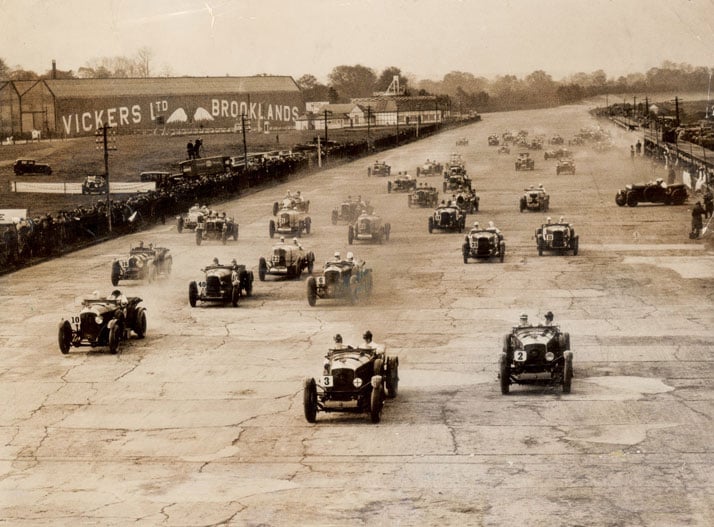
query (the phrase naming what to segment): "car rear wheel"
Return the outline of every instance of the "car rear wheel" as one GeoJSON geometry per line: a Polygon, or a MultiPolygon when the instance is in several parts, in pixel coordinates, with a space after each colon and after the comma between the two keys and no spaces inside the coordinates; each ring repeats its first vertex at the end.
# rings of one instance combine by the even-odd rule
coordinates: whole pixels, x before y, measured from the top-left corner
{"type": "Polygon", "coordinates": [[[539,257],[543,255],[544,247],[544,243],[542,239],[540,238],[538,238],[537,245],[539,257]]]}
{"type": "Polygon", "coordinates": [[[634,192],[629,192],[626,197],[626,202],[629,207],[635,207],[638,203],[637,197],[634,192]]]}
{"type": "Polygon", "coordinates": [[[271,239],[274,238],[274,233],[275,235],[276,228],[274,220],[270,220],[269,225],[269,235],[271,239]]]}
{"type": "Polygon", "coordinates": [[[350,304],[356,304],[359,300],[359,285],[355,276],[351,276],[349,283],[349,287],[348,294],[350,304]]]}
{"type": "Polygon", "coordinates": [[[506,252],[505,242],[501,242],[499,245],[499,259],[501,263],[503,263],[505,258],[505,250],[506,252]]]}
{"type": "Polygon", "coordinates": [[[68,354],[71,344],[72,336],[72,330],[69,321],[65,321],[61,322],[59,326],[58,341],[60,350],[62,354],[68,354]]]}
{"type": "Polygon", "coordinates": [[[191,307],[195,307],[197,302],[198,296],[198,290],[197,283],[195,282],[190,282],[189,287],[188,295],[189,299],[189,303],[191,307]]]}
{"type": "Polygon", "coordinates": [[[500,383],[501,393],[505,395],[509,394],[510,388],[510,366],[508,363],[507,354],[502,354],[500,359],[499,370],[500,383]]]}
{"type": "Polygon", "coordinates": [[[434,222],[433,217],[429,217],[428,220],[428,232],[431,233],[433,232],[434,224],[434,222]]]}
{"type": "Polygon", "coordinates": [[[261,257],[259,260],[259,270],[258,268],[259,276],[259,280],[261,281],[265,281],[265,279],[267,272],[267,262],[265,258],[261,257]]]}
{"type": "Polygon", "coordinates": [[[568,394],[571,392],[571,388],[573,372],[572,353],[567,353],[564,355],[563,376],[563,384],[562,389],[563,393],[568,394]]]}
{"type": "Polygon", "coordinates": [[[338,220],[338,212],[335,210],[333,210],[331,216],[331,220],[333,225],[337,225],[336,224],[338,220]]]}
{"type": "Polygon", "coordinates": [[[625,194],[622,192],[618,192],[615,199],[616,204],[621,207],[625,205],[627,200],[625,194]]]}
{"type": "Polygon", "coordinates": [[[121,337],[119,328],[119,324],[114,324],[109,331],[109,349],[111,354],[117,354],[121,337]]]}
{"type": "Polygon", "coordinates": [[[137,335],[138,339],[143,339],[145,336],[147,328],[147,322],[146,313],[144,309],[142,309],[137,316],[136,324],[134,330],[137,335]]]}
{"type": "Polygon", "coordinates": [[[579,245],[579,237],[576,236],[573,241],[573,255],[576,256],[578,255],[579,245]]]}
{"type": "Polygon", "coordinates": [[[398,393],[398,385],[399,381],[398,372],[398,357],[388,357],[387,360],[386,385],[387,390],[387,394],[389,398],[395,398],[398,393]]]}
{"type": "Polygon", "coordinates": [[[303,399],[304,413],[306,420],[310,423],[315,423],[317,414],[317,392],[315,378],[305,378],[303,384],[303,399]]]}
{"type": "Polygon", "coordinates": [[[306,284],[307,292],[307,299],[310,306],[313,307],[316,305],[317,293],[317,287],[315,278],[311,276],[308,279],[306,284]]]}
{"type": "Polygon", "coordinates": [[[383,406],[384,390],[381,377],[378,377],[375,381],[376,386],[373,387],[370,398],[370,421],[375,424],[380,422],[382,406],[383,406]]]}
{"type": "Polygon", "coordinates": [[[274,202],[272,210],[273,216],[276,216],[279,209],[279,205],[278,202],[274,202]]]}

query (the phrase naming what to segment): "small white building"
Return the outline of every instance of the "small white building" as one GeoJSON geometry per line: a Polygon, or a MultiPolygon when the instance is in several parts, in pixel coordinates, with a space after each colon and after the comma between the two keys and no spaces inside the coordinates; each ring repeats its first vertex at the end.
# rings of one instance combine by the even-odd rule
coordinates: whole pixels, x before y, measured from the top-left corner
{"type": "Polygon", "coordinates": [[[361,126],[366,126],[366,117],[363,110],[359,105],[352,103],[346,103],[342,104],[324,104],[318,107],[312,106],[313,110],[307,112],[296,119],[296,129],[299,130],[328,129],[336,129],[349,128],[361,126]]]}

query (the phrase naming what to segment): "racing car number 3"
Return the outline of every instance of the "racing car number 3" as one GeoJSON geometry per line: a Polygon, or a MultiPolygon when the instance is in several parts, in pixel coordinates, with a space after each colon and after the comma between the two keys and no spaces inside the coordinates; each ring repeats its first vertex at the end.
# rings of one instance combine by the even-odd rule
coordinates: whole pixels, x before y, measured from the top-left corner
{"type": "Polygon", "coordinates": [[[332,381],[333,381],[333,377],[331,376],[322,376],[322,385],[325,387],[329,387],[333,386],[332,381]]]}

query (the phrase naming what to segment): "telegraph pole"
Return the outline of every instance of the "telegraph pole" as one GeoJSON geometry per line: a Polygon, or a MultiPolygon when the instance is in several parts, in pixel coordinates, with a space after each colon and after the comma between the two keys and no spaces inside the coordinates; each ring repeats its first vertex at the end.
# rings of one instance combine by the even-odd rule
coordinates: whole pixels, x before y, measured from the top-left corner
{"type": "MultiPolygon", "coordinates": [[[[108,227],[109,234],[112,232],[112,206],[110,185],[109,162],[109,150],[117,150],[115,131],[112,129],[112,145],[109,144],[108,135],[108,130],[114,128],[104,123],[95,133],[95,143],[103,145],[104,160],[105,178],[107,186],[107,205],[108,227]]],[[[97,150],[101,147],[97,146],[97,150]]]]}
{"type": "Polygon", "coordinates": [[[328,121],[327,119],[328,113],[332,113],[329,110],[325,109],[324,112],[324,141],[325,145],[327,145],[328,139],[328,121]]]}

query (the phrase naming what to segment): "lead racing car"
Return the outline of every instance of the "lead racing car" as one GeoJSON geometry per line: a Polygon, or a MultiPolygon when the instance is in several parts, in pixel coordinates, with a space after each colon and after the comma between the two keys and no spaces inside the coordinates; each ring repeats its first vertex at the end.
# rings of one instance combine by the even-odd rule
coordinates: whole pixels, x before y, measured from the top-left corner
{"type": "Polygon", "coordinates": [[[520,213],[525,210],[546,211],[549,209],[549,195],[542,186],[536,187],[532,186],[524,190],[524,193],[519,202],[520,213]]]}
{"type": "Polygon", "coordinates": [[[144,338],[147,328],[146,309],[139,305],[143,300],[138,297],[125,297],[119,290],[115,290],[105,298],[101,298],[96,291],[91,297],[82,300],[82,307],[79,313],[61,321],[59,326],[58,341],[61,354],[67,354],[72,347],[88,346],[95,347],[108,346],[110,353],[114,354],[118,353],[121,340],[128,339],[132,330],[139,339],[144,338]]]}
{"type": "Polygon", "coordinates": [[[305,200],[302,196],[299,190],[294,194],[290,191],[288,191],[285,198],[279,202],[274,202],[272,212],[273,216],[277,215],[278,211],[282,209],[291,209],[293,208],[301,212],[308,213],[310,205],[310,200],[305,200]]]}
{"type": "Polygon", "coordinates": [[[525,324],[514,327],[510,333],[505,335],[503,339],[503,348],[499,361],[499,374],[501,393],[505,395],[509,393],[511,384],[532,384],[555,383],[561,384],[563,393],[570,393],[573,373],[573,354],[570,348],[570,335],[566,332],[561,332],[560,326],[547,324],[543,325],[531,325],[525,324]]]}
{"type": "Polygon", "coordinates": [[[551,223],[549,217],[547,223],[543,224],[535,232],[535,236],[537,244],[538,253],[541,257],[544,251],[557,251],[561,253],[568,251],[572,251],[574,256],[578,255],[579,243],[579,236],[575,234],[574,230],[572,225],[563,221],[562,217],[558,223],[551,223]]]}
{"type": "Polygon", "coordinates": [[[145,248],[142,241],[138,246],[130,248],[130,254],[128,258],[123,258],[117,259],[112,263],[111,278],[111,282],[113,286],[117,286],[120,280],[146,280],[150,283],[159,276],[167,276],[171,273],[172,265],[172,257],[168,248],[162,247],[155,247],[151,244],[145,248]]]}
{"type": "Polygon", "coordinates": [[[322,275],[317,277],[310,276],[307,281],[307,298],[309,305],[314,307],[318,299],[346,299],[352,304],[357,303],[361,298],[370,296],[372,289],[372,269],[366,266],[365,262],[354,258],[353,253],[348,253],[347,260],[341,260],[339,253],[335,253],[334,259],[325,263],[322,275]]]}
{"type": "Polygon", "coordinates": [[[246,266],[235,263],[228,265],[220,265],[215,259],[213,264],[203,269],[204,279],[190,282],[188,292],[189,303],[191,307],[195,307],[198,301],[205,302],[224,303],[231,302],[232,306],[237,308],[240,298],[244,295],[250,297],[252,292],[254,276],[252,271],[247,270],[246,266]]]}
{"type": "Polygon", "coordinates": [[[363,212],[354,223],[350,224],[348,228],[348,242],[351,246],[355,241],[367,241],[380,244],[384,241],[388,241],[391,233],[391,225],[387,222],[383,222],[382,218],[374,213],[363,212]]]}
{"type": "Polygon", "coordinates": [[[325,355],[322,374],[319,378],[308,377],[303,382],[303,403],[305,419],[309,422],[315,424],[318,412],[336,412],[369,413],[371,423],[379,423],[385,397],[393,398],[397,397],[399,380],[398,369],[399,361],[397,356],[388,356],[384,347],[380,346],[366,345],[358,347],[343,346],[339,334],[335,340],[339,340],[325,355]]]}
{"type": "Polygon", "coordinates": [[[310,274],[312,274],[315,257],[313,251],[305,251],[295,238],[292,244],[287,244],[282,236],[280,243],[273,246],[270,258],[259,257],[259,280],[264,281],[267,275],[273,275],[284,276],[289,279],[295,278],[299,279],[304,269],[310,274]]]}

